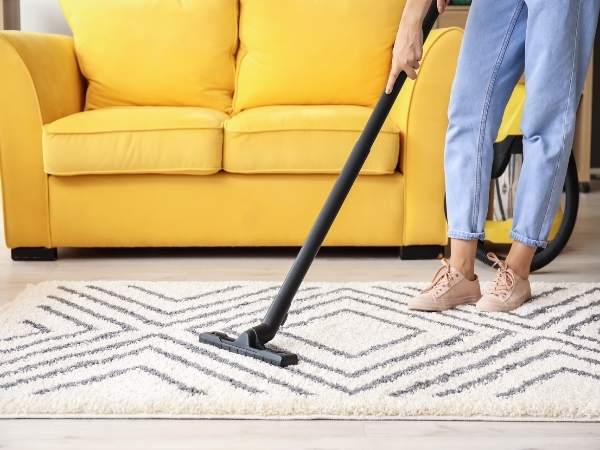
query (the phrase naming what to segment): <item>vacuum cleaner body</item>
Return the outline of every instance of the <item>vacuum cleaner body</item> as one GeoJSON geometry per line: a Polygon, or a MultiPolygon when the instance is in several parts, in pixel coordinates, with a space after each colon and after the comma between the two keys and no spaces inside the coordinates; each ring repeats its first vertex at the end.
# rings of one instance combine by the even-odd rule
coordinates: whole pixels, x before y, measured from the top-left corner
{"type": "MultiPolygon", "coordinates": [[[[357,141],[346,162],[295,261],[287,275],[276,297],[270,306],[262,322],[242,333],[239,337],[234,339],[221,332],[203,332],[199,337],[200,342],[249,357],[255,358],[274,365],[284,367],[298,363],[298,355],[268,347],[265,344],[272,340],[281,326],[285,323],[290,306],[303,280],[359,173],[406,79],[406,75],[403,71],[396,81],[391,94],[383,93],[373,111],[361,135],[357,141]]],[[[423,31],[425,38],[430,32],[438,16],[436,5],[433,1],[423,23],[423,31]]]]}

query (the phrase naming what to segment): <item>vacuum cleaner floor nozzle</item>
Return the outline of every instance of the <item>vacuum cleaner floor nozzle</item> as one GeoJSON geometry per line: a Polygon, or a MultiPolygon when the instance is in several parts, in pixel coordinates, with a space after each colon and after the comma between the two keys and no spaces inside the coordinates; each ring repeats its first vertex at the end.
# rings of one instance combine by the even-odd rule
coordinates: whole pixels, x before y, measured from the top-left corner
{"type": "Polygon", "coordinates": [[[255,358],[276,366],[284,367],[298,363],[298,355],[291,353],[272,349],[258,343],[252,343],[248,333],[242,333],[236,340],[223,333],[217,332],[206,332],[199,335],[199,341],[234,353],[255,358]]]}

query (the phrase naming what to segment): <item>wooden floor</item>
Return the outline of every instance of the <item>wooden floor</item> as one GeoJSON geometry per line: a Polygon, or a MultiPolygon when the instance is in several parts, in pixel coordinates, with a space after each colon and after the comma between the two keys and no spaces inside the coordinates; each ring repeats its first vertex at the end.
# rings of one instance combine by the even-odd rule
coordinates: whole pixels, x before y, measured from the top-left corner
{"type": "Polygon", "coordinates": [[[213,450],[299,450],[303,449],[384,450],[468,450],[472,449],[483,450],[566,450],[600,450],[600,425],[596,423],[559,423],[439,422],[373,421],[365,422],[343,421],[290,421],[282,422],[260,421],[134,420],[13,420],[0,422],[0,449],[36,450],[40,449],[75,450],[113,449],[118,450],[153,450],[157,449],[176,450],[200,449],[213,450]]]}
{"type": "MultiPolygon", "coordinates": [[[[429,449],[561,449],[568,448],[600,450],[600,423],[445,422],[439,421],[296,421],[290,422],[248,421],[156,420],[57,420],[20,420],[0,420],[0,449],[149,449],[167,448],[171,450],[197,448],[218,449],[389,449],[393,447],[429,449]]],[[[133,279],[146,280],[282,280],[296,254],[294,249],[224,250],[191,249],[181,250],[93,250],[61,249],[57,262],[15,263],[10,260],[8,250],[0,248],[0,305],[12,299],[26,284],[49,280],[133,279]]],[[[428,281],[440,263],[436,261],[400,261],[393,249],[359,250],[325,250],[313,266],[306,279],[332,281],[407,280],[428,281]]],[[[595,182],[592,193],[582,195],[580,214],[574,235],[564,253],[549,267],[534,275],[533,280],[554,281],[600,281],[600,182],[595,182]]],[[[477,270],[483,280],[491,279],[492,271],[480,263],[477,270]]]]}

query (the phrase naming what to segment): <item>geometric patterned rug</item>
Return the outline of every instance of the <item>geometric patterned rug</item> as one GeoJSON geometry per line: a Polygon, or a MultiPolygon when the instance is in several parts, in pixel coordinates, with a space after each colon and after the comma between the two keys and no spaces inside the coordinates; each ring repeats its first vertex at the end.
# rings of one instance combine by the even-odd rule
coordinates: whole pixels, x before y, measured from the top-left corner
{"type": "Polygon", "coordinates": [[[422,283],[303,283],[285,325],[271,344],[299,354],[300,364],[283,369],[198,343],[198,334],[209,329],[237,333],[260,321],[280,284],[273,282],[226,282],[222,283],[119,281],[62,282],[33,284],[0,311],[0,417],[86,416],[157,417],[307,418],[417,418],[600,420],[600,283],[533,283],[534,299],[512,313],[478,313],[472,305],[441,313],[408,312],[405,301],[426,285],[422,283]]]}

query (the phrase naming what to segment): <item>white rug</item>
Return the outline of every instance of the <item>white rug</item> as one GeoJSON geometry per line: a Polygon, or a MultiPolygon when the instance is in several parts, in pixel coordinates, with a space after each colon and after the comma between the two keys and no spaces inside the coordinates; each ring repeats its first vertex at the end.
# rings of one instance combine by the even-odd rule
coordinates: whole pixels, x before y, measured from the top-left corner
{"type": "Polygon", "coordinates": [[[480,314],[471,306],[444,313],[409,313],[404,302],[424,284],[378,283],[305,284],[299,293],[288,320],[272,344],[300,354],[300,365],[284,369],[198,343],[197,334],[207,330],[243,331],[261,318],[278,288],[278,283],[235,282],[227,283],[95,281],[87,282],[50,282],[28,287],[18,298],[0,310],[0,416],[107,416],[290,417],[338,417],[342,418],[399,417],[509,418],[600,419],[600,284],[534,284],[535,299],[512,314],[480,314]]]}

